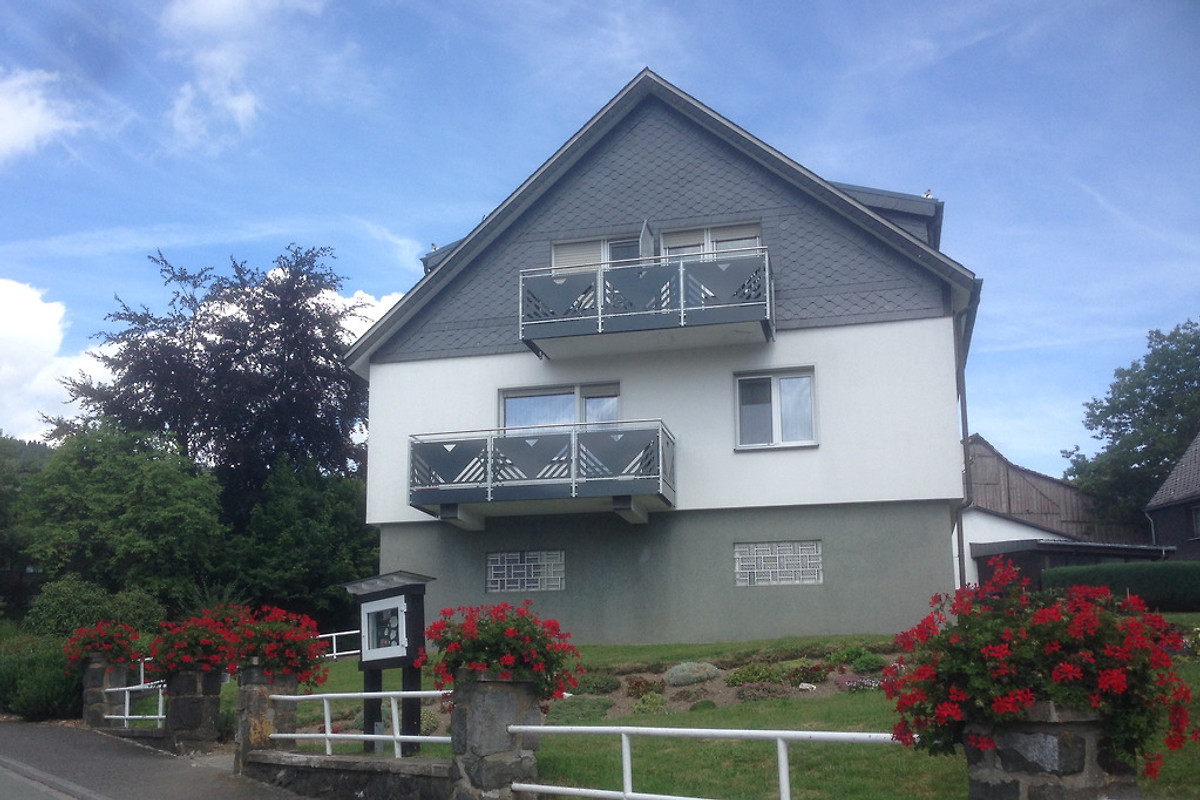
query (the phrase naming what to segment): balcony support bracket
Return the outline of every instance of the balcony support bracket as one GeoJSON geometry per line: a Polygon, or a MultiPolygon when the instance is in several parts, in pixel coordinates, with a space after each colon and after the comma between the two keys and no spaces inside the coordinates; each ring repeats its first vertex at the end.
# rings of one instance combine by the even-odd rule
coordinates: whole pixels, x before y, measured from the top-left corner
{"type": "Polygon", "coordinates": [[[450,523],[461,529],[471,531],[482,531],[485,527],[485,519],[481,516],[468,511],[457,504],[443,504],[439,507],[438,518],[443,521],[450,523]]]}
{"type": "Polygon", "coordinates": [[[639,498],[635,498],[629,495],[613,496],[613,511],[628,523],[633,524],[647,524],[649,516],[649,511],[639,498]]]}

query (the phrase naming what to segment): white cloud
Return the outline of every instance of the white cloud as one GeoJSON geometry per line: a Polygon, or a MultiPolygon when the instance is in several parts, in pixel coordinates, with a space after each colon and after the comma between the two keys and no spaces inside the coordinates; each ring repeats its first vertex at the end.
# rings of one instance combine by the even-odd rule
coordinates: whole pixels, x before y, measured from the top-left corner
{"type": "Polygon", "coordinates": [[[10,159],[33,151],[59,135],[72,133],[83,127],[75,108],[56,93],[59,78],[54,74],[39,70],[17,70],[6,73],[0,69],[0,164],[10,159]]]}
{"type": "Polygon", "coordinates": [[[81,370],[98,376],[101,366],[87,353],[72,355],[61,355],[66,313],[63,303],[44,301],[42,291],[26,284],[0,278],[0,383],[5,389],[0,395],[0,427],[6,435],[24,439],[38,439],[46,429],[39,416],[42,412],[51,416],[74,414],[74,410],[66,405],[67,393],[61,383],[62,378],[76,376],[81,370]]]}
{"type": "Polygon", "coordinates": [[[269,83],[276,72],[271,63],[287,51],[281,30],[290,17],[297,14],[319,15],[325,4],[320,0],[176,0],[167,6],[161,18],[162,28],[174,45],[169,54],[189,67],[191,78],[178,87],[168,118],[184,146],[218,151],[224,147],[235,128],[238,135],[245,135],[253,129],[265,105],[263,84],[269,83]]]}

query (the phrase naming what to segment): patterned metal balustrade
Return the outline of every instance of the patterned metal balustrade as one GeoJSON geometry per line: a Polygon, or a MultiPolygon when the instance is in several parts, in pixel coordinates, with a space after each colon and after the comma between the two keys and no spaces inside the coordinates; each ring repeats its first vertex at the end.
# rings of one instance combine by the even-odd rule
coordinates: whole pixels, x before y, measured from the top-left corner
{"type": "Polygon", "coordinates": [[[675,502],[675,441],[669,430],[658,419],[565,426],[561,425],[411,436],[410,442],[409,504],[433,512],[442,505],[628,496],[655,496],[670,506],[675,502]]]}
{"type": "Polygon", "coordinates": [[[568,336],[746,322],[760,322],[768,339],[771,334],[772,306],[770,272],[766,247],[611,262],[560,269],[549,268],[522,271],[520,278],[520,314],[521,338],[525,341],[568,336]]]}

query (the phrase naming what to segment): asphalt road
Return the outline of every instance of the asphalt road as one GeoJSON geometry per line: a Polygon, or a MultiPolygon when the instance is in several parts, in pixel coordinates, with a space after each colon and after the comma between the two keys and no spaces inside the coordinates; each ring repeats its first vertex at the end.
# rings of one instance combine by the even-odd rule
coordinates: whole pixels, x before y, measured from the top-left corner
{"type": "Polygon", "coordinates": [[[175,756],[99,732],[75,726],[0,721],[0,800],[299,800],[299,795],[232,774],[232,755],[193,757],[175,756]]]}

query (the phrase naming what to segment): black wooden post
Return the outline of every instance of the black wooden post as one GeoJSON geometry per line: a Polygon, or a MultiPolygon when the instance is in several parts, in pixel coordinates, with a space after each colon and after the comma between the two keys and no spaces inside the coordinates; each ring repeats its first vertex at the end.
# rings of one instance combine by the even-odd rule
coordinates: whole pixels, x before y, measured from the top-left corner
{"type": "MultiPolygon", "coordinates": [[[[363,700],[363,730],[365,734],[375,734],[381,732],[380,727],[382,720],[382,700],[378,698],[368,698],[363,700]]],[[[363,669],[364,692],[383,692],[383,671],[378,669],[363,669]]],[[[363,746],[364,753],[374,753],[382,748],[382,742],[374,741],[364,741],[363,746]]]]}

